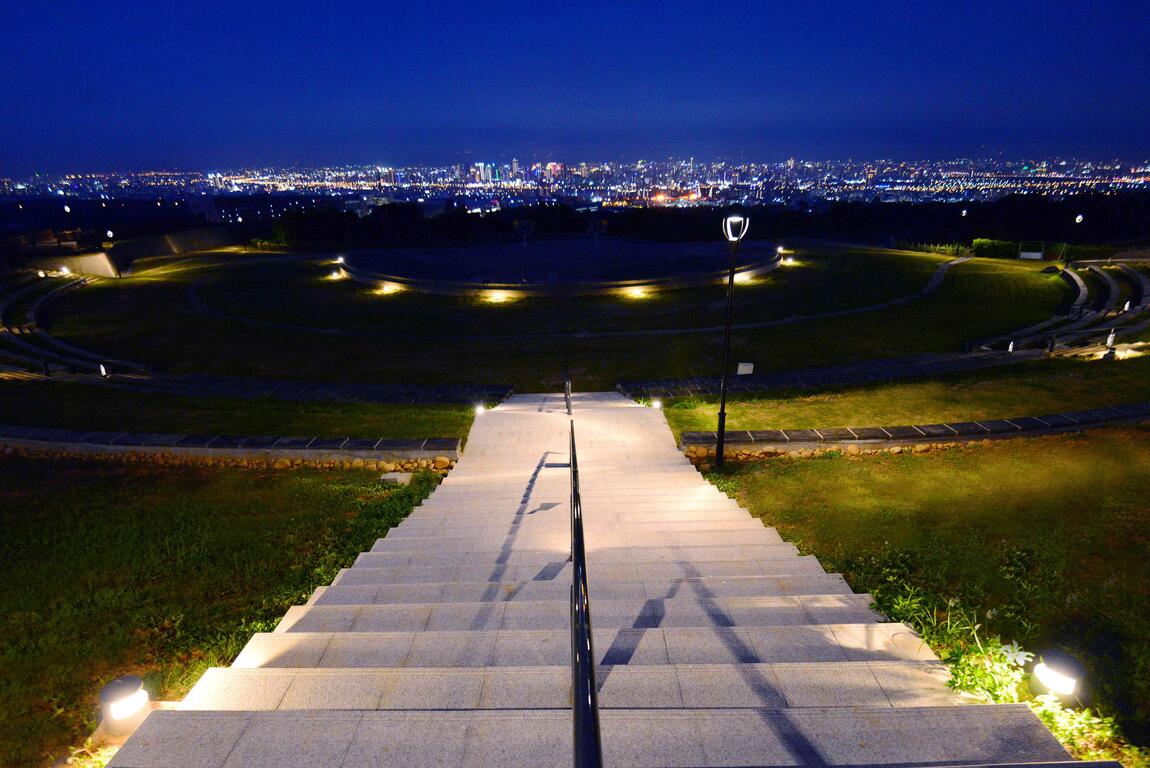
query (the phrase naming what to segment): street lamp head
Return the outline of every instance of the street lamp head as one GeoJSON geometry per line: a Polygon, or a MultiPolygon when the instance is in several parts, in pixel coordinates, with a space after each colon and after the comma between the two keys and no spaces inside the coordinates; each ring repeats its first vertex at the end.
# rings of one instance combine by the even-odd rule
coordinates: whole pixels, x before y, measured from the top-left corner
{"type": "Polygon", "coordinates": [[[723,231],[727,240],[732,243],[737,243],[745,236],[749,228],[749,218],[738,215],[730,215],[724,219],[723,226],[723,231]]]}
{"type": "Polygon", "coordinates": [[[1078,214],[1075,218],[1075,223],[1078,224],[1084,223],[1083,222],[1085,218],[1083,214],[1078,214]]]}
{"type": "Polygon", "coordinates": [[[111,230],[107,230],[106,232],[106,236],[109,240],[114,238],[114,232],[111,230]]]}
{"type": "Polygon", "coordinates": [[[966,217],[968,214],[968,210],[964,208],[963,210],[962,208],[961,215],[962,217],[966,217]]]}

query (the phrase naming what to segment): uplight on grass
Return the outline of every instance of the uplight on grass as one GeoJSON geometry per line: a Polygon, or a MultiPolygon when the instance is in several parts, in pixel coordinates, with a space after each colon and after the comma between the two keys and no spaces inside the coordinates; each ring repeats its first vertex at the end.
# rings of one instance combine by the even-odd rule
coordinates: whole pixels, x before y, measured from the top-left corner
{"type": "Polygon", "coordinates": [[[621,295],[625,298],[633,300],[640,300],[649,298],[654,294],[653,290],[643,286],[633,286],[621,290],[621,295]]]}
{"type": "Polygon", "coordinates": [[[752,278],[751,274],[747,272],[744,272],[735,274],[734,279],[735,284],[748,284],[751,282],[752,278]]]}
{"type": "Polygon", "coordinates": [[[404,287],[397,283],[383,282],[375,292],[377,294],[386,296],[395,294],[403,291],[404,287]]]}
{"type": "Polygon", "coordinates": [[[485,405],[481,404],[477,404],[474,409],[475,415],[478,416],[483,414],[487,411],[485,405]]]}
{"type": "Polygon", "coordinates": [[[499,304],[512,302],[522,298],[520,294],[513,291],[495,290],[481,292],[480,296],[481,300],[487,303],[499,304]]]}
{"type": "Polygon", "coordinates": [[[58,271],[62,274],[66,276],[71,275],[71,271],[69,267],[65,265],[61,265],[58,271]]]}
{"type": "Polygon", "coordinates": [[[662,401],[659,399],[653,399],[651,402],[651,407],[655,409],[662,409],[662,401]]]}
{"type": "Polygon", "coordinates": [[[1065,674],[1043,662],[1039,662],[1034,667],[1034,675],[1043,686],[1051,692],[1061,696],[1072,696],[1077,688],[1077,679],[1065,674]]]}
{"type": "Polygon", "coordinates": [[[345,276],[342,270],[338,269],[331,272],[328,276],[328,280],[342,280],[345,276]]]}
{"type": "Polygon", "coordinates": [[[337,257],[334,261],[335,264],[341,265],[345,263],[345,257],[341,255],[337,257]]]}

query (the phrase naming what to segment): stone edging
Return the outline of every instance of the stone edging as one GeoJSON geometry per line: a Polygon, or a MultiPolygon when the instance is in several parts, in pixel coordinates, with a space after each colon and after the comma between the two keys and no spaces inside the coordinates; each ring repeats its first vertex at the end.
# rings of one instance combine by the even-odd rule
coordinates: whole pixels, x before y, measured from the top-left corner
{"type": "Polygon", "coordinates": [[[194,435],[89,431],[0,425],[0,448],[7,454],[49,456],[55,458],[96,458],[122,462],[283,469],[303,467],[326,469],[366,468],[385,472],[427,470],[447,472],[461,456],[459,438],[422,438],[412,439],[194,435]]]}
{"type": "MultiPolygon", "coordinates": [[[[884,452],[900,453],[907,449],[917,452],[949,447],[965,442],[1056,434],[1113,425],[1139,422],[1150,419],[1150,401],[1132,404],[1040,416],[903,426],[737,431],[726,431],[724,456],[734,461],[748,461],[783,455],[806,457],[822,455],[830,451],[841,451],[851,455],[884,452]]],[[[709,465],[715,458],[716,432],[683,432],[679,446],[695,465],[709,465]]]]}

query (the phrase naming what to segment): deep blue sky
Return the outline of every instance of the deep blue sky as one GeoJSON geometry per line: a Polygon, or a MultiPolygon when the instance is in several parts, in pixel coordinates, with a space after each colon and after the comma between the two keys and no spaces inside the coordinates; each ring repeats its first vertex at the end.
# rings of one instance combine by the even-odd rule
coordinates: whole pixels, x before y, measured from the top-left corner
{"type": "Polygon", "coordinates": [[[576,160],[682,155],[765,159],[870,157],[935,158],[1002,152],[1015,157],[1049,153],[1142,160],[1150,155],[1150,0],[943,2],[794,2],[457,2],[453,0],[221,2],[205,0],[0,0],[0,176],[43,171],[170,167],[205,169],[239,164],[364,162],[390,164],[510,158],[576,160]]]}

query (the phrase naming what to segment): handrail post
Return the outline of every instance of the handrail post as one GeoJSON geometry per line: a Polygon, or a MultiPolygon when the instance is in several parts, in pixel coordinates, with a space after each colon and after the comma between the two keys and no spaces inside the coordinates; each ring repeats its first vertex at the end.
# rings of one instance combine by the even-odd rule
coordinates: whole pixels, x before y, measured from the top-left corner
{"type": "Polygon", "coordinates": [[[572,580],[570,615],[571,635],[573,726],[573,768],[601,768],[602,760],[595,670],[581,504],[574,424],[572,420],[570,428],[569,462],[571,481],[571,544],[572,580]]]}

